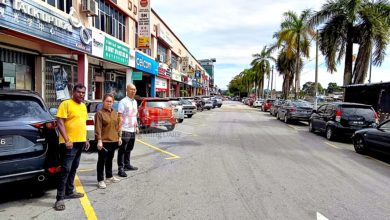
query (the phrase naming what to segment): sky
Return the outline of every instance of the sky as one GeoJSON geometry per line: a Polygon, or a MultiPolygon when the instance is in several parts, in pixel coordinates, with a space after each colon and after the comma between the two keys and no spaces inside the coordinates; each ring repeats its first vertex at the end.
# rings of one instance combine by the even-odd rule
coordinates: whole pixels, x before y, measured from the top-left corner
{"type": "MultiPolygon", "coordinates": [[[[222,89],[226,89],[230,81],[245,68],[250,68],[250,63],[253,59],[252,55],[261,51],[263,47],[274,43],[273,34],[279,30],[283,17],[283,12],[294,11],[299,14],[303,10],[309,8],[315,11],[320,9],[325,0],[313,0],[309,1],[295,0],[247,0],[243,1],[223,0],[198,0],[194,1],[170,0],[151,0],[151,6],[181,41],[196,59],[216,58],[215,69],[215,84],[222,89]]],[[[339,65],[336,72],[332,74],[326,71],[325,60],[320,52],[318,82],[326,88],[329,82],[335,82],[340,86],[343,82],[343,64],[339,65]]],[[[313,40],[309,59],[304,59],[304,68],[301,73],[301,85],[309,81],[314,82],[315,74],[315,45],[313,40]]],[[[372,67],[372,82],[390,81],[390,45],[387,50],[387,55],[381,67],[372,67]]],[[[283,78],[274,70],[274,88],[281,91],[283,78]]],[[[265,82],[265,88],[268,88],[268,78],[265,82]]],[[[353,54],[357,54],[357,49],[355,45],[353,54]]]]}

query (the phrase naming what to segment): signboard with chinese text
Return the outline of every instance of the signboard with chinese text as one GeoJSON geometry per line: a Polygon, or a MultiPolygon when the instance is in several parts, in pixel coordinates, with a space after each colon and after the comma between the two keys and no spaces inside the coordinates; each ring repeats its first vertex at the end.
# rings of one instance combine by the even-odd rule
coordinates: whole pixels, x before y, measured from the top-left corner
{"type": "Polygon", "coordinates": [[[150,24],[150,0],[140,0],[139,4],[138,21],[138,42],[137,47],[145,49],[146,48],[150,48],[151,39],[150,24]]]}

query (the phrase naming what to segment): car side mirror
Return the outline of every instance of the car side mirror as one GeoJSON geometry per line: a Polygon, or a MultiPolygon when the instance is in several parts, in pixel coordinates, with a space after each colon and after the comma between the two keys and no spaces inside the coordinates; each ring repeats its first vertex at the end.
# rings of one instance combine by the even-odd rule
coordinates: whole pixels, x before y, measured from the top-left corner
{"type": "Polygon", "coordinates": [[[49,111],[52,116],[56,116],[58,109],[56,108],[50,108],[49,111]]]}

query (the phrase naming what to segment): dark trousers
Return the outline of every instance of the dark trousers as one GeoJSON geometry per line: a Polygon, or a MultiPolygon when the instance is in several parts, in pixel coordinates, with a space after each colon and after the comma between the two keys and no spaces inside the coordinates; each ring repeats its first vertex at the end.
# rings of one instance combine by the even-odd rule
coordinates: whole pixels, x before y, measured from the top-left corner
{"type": "Polygon", "coordinates": [[[118,153],[118,157],[117,161],[118,165],[118,171],[119,171],[123,170],[125,166],[130,166],[130,156],[132,149],[133,151],[135,140],[135,132],[122,132],[122,144],[119,148],[118,153]]]}
{"type": "Polygon", "coordinates": [[[79,165],[81,153],[85,146],[85,142],[77,142],[73,144],[73,148],[68,150],[64,144],[60,144],[61,169],[59,182],[57,189],[57,195],[56,197],[57,201],[63,200],[65,195],[70,195],[74,193],[74,181],[77,169],[79,165]]]}
{"type": "Polygon", "coordinates": [[[98,153],[97,172],[97,178],[98,182],[103,181],[104,179],[104,168],[105,170],[106,178],[110,178],[113,177],[112,170],[112,164],[115,151],[115,150],[118,146],[118,142],[103,142],[103,146],[107,151],[103,149],[101,149],[98,153]]]}

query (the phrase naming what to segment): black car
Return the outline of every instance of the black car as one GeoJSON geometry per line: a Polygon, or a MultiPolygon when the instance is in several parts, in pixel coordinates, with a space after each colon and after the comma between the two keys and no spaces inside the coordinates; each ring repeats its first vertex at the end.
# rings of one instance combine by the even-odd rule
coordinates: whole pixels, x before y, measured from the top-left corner
{"type": "Polygon", "coordinates": [[[332,103],[321,105],[311,116],[309,122],[309,131],[313,132],[316,131],[325,132],[328,140],[334,139],[335,136],[344,136],[351,137],[355,131],[366,128],[375,127],[378,122],[378,118],[376,113],[370,105],[359,104],[355,103],[341,102],[336,103],[332,103]]]}
{"type": "Polygon", "coordinates": [[[45,175],[50,172],[54,173],[58,171],[57,167],[58,163],[58,134],[56,121],[50,113],[41,97],[35,92],[22,90],[0,90],[0,179],[0,183],[4,183],[34,178],[40,181],[45,180],[45,175]]]}
{"type": "Polygon", "coordinates": [[[378,127],[374,128],[369,128],[360,130],[355,132],[352,138],[354,145],[355,150],[358,154],[359,153],[363,154],[367,152],[367,150],[372,149],[386,154],[390,154],[390,120],[383,121],[378,127]]]}
{"type": "Polygon", "coordinates": [[[274,116],[276,116],[277,113],[280,106],[282,106],[285,102],[285,100],[279,99],[277,99],[277,101],[276,99],[270,109],[270,114],[274,116]]]}
{"type": "Polygon", "coordinates": [[[287,100],[284,104],[279,107],[277,113],[276,118],[278,119],[282,119],[286,124],[290,121],[308,121],[313,111],[312,107],[309,103],[301,101],[297,101],[287,100]]]}

